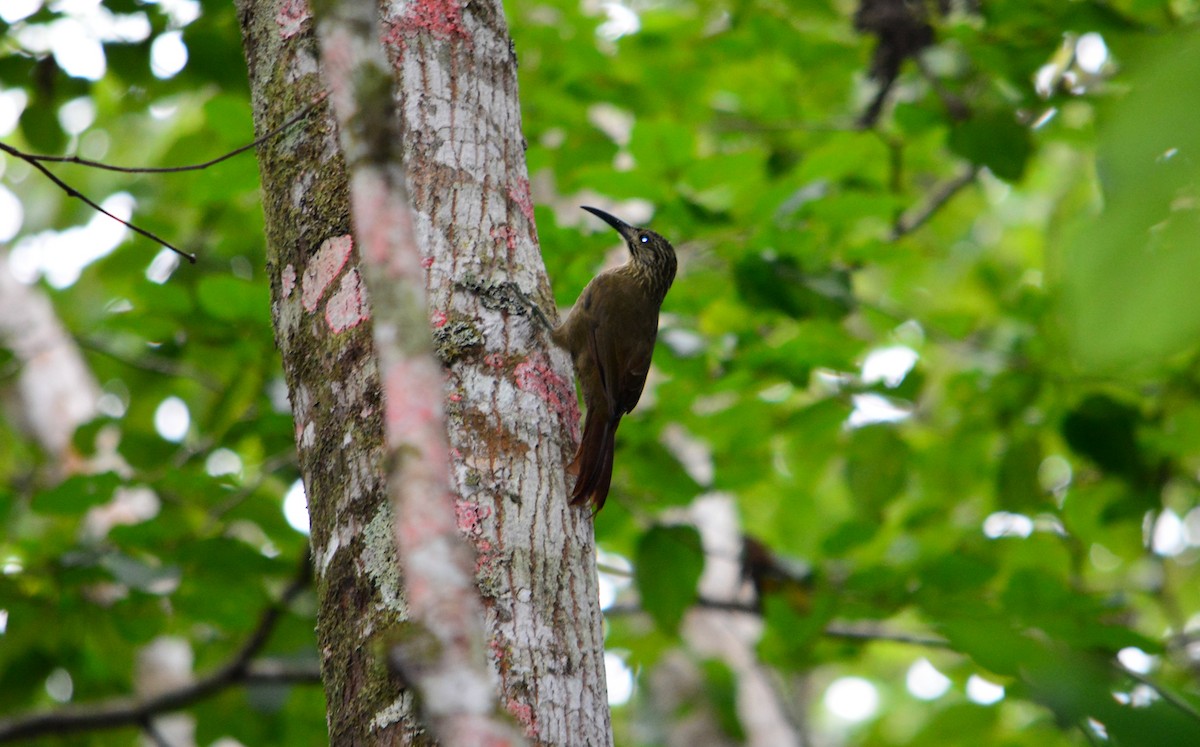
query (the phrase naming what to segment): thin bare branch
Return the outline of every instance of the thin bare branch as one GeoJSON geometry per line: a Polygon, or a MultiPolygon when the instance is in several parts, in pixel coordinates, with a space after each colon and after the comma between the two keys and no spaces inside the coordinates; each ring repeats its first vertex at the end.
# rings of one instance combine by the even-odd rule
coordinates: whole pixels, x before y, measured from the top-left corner
{"type": "Polygon", "coordinates": [[[173,747],[170,743],[155,725],[152,719],[148,718],[140,723],[144,735],[157,747],[173,747]]]}
{"type": "MultiPolygon", "coordinates": [[[[930,648],[945,649],[949,647],[949,642],[942,638],[894,631],[879,627],[865,627],[834,623],[827,626],[822,633],[824,637],[864,643],[887,642],[930,648]]],[[[753,603],[735,602],[708,599],[702,597],[696,600],[696,606],[706,609],[757,615],[762,613],[753,603]]],[[[605,610],[606,616],[623,616],[643,613],[641,607],[633,602],[629,604],[613,605],[605,610]]]]}
{"type": "Polygon", "coordinates": [[[196,256],[181,249],[155,234],[115,215],[108,211],[57,176],[35,157],[0,141],[0,150],[20,160],[24,161],[40,172],[68,195],[79,199],[94,210],[120,223],[129,229],[151,240],[185,258],[193,265],[196,261],[196,256]]]}
{"type": "Polygon", "coordinates": [[[1118,672],[1151,689],[1166,702],[1178,709],[1195,721],[1200,722],[1200,712],[1189,702],[1173,692],[1161,686],[1146,675],[1135,671],[1114,660],[1113,665],[1118,672]]]}
{"type": "Polygon", "coordinates": [[[979,167],[972,165],[962,173],[945,183],[939,188],[922,204],[905,212],[897,219],[891,235],[891,240],[896,240],[905,235],[913,232],[922,226],[939,210],[945,205],[962,189],[973,182],[978,173],[979,167]]]}
{"type": "Polygon", "coordinates": [[[850,641],[867,643],[876,642],[888,642],[930,648],[945,649],[950,647],[949,642],[942,638],[890,631],[880,627],[863,628],[831,624],[824,629],[823,633],[826,637],[850,641]]]}
{"type": "MultiPolygon", "coordinates": [[[[264,610],[256,627],[234,656],[223,666],[185,686],[147,698],[123,698],[0,720],[0,744],[49,734],[60,735],[78,732],[132,726],[146,727],[153,716],[185,708],[227,688],[252,681],[282,681],[279,677],[266,676],[271,666],[253,664],[254,657],[262,650],[281,617],[295,597],[311,583],[311,563],[306,553],[297,576],[276,602],[264,610]],[[258,676],[252,680],[250,674],[256,671],[258,676]]],[[[275,674],[283,670],[277,667],[275,674]]]]}
{"type": "Polygon", "coordinates": [[[321,683],[321,675],[318,661],[304,662],[291,662],[268,658],[254,661],[248,664],[243,681],[247,685],[295,684],[314,685],[321,683]]]}
{"type": "Polygon", "coordinates": [[[69,196],[79,199],[94,210],[122,224],[131,230],[153,241],[195,264],[196,254],[186,252],[152,232],[142,228],[111,213],[70,185],[47,168],[45,163],[65,163],[124,173],[175,173],[206,169],[254,148],[275,137],[306,117],[324,100],[327,94],[322,92],[313,102],[280,125],[252,142],[211,160],[196,164],[171,167],[130,167],[118,166],[75,156],[55,156],[27,153],[0,141],[0,150],[27,163],[39,171],[69,196]]]}
{"type": "Polygon", "coordinates": [[[75,164],[98,169],[124,173],[176,173],[206,169],[255,148],[282,133],[306,117],[326,99],[327,92],[323,91],[307,106],[292,116],[280,125],[250,143],[210,160],[201,163],[170,167],[131,167],[119,166],[73,156],[54,156],[24,153],[25,159],[43,162],[75,164]]]}
{"type": "Polygon", "coordinates": [[[75,336],[75,343],[84,350],[101,355],[123,365],[139,370],[194,381],[209,391],[218,392],[224,391],[224,384],[216,377],[196,367],[167,358],[149,353],[138,355],[127,355],[121,351],[109,340],[98,337],[75,336]]]}

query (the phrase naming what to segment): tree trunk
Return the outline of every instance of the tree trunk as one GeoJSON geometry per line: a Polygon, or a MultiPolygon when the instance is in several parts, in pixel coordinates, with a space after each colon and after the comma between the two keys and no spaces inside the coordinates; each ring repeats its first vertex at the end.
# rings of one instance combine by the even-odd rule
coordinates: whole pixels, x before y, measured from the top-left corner
{"type": "MultiPolygon", "coordinates": [[[[603,668],[603,642],[597,597],[593,539],[587,513],[567,508],[563,466],[578,434],[578,411],[568,361],[531,322],[520,301],[521,292],[548,307],[549,293],[537,247],[520,124],[515,65],[499,2],[458,4],[431,0],[383,10],[386,47],[396,73],[408,183],[428,289],[429,315],[439,356],[446,368],[446,399],[458,527],[474,546],[476,580],[484,602],[488,655],[497,675],[501,703],[537,743],[604,744],[611,742],[603,668]]],[[[387,632],[407,616],[405,582],[398,569],[384,482],[382,409],[370,312],[350,235],[347,181],[332,120],[324,103],[300,125],[260,147],[274,325],[291,395],[297,444],[310,507],[319,604],[318,633],[332,744],[405,744],[430,742],[411,696],[389,676],[379,654],[387,632]]],[[[265,133],[320,97],[322,90],[308,9],[298,0],[242,0],[239,6],[258,133],[265,133]]]]}

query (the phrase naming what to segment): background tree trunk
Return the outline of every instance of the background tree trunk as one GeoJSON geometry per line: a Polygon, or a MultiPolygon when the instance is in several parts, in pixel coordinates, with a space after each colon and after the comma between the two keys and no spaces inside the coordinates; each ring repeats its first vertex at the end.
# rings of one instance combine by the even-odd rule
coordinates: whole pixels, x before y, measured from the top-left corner
{"type": "MultiPolygon", "coordinates": [[[[483,597],[490,658],[498,673],[501,703],[541,744],[604,744],[610,741],[591,522],[566,504],[563,464],[577,434],[578,411],[568,362],[525,317],[517,289],[548,306],[549,293],[537,248],[521,132],[514,59],[499,3],[458,5],[433,2],[386,10],[386,46],[397,72],[408,178],[428,285],[430,317],[440,358],[447,367],[446,401],[457,492],[455,509],[460,529],[477,550],[476,578],[483,597]]],[[[332,121],[323,105],[304,125],[260,148],[274,325],[289,384],[300,462],[309,500],[319,603],[318,630],[332,744],[427,742],[412,701],[385,672],[375,637],[406,616],[404,583],[396,562],[384,485],[382,413],[369,309],[351,240],[346,178],[332,121]]],[[[244,1],[239,5],[257,130],[265,133],[320,96],[322,87],[308,9],[301,3],[244,1]]]]}

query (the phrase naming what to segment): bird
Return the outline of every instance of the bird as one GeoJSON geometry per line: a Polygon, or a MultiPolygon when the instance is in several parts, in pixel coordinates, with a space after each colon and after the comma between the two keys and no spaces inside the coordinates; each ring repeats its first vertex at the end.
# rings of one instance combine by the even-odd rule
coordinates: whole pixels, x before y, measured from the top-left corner
{"type": "Polygon", "coordinates": [[[616,230],[627,243],[630,255],[626,263],[600,273],[589,282],[564,321],[550,331],[552,341],[572,356],[580,383],[586,410],[581,442],[566,472],[576,478],[569,500],[572,506],[590,505],[594,516],[603,506],[610,490],[616,430],[623,416],[635,409],[644,388],[657,336],[660,309],[677,271],[677,257],[671,244],[657,232],[631,225],[598,208],[581,206],[616,230]]]}

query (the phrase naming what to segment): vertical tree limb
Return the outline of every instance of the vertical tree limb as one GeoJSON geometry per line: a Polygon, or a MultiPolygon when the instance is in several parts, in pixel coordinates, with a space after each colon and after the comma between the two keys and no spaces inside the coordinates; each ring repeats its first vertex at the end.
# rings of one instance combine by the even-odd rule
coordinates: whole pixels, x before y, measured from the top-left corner
{"type": "Polygon", "coordinates": [[[443,407],[443,376],[433,350],[426,309],[424,279],[404,175],[397,118],[393,110],[391,74],[383,50],[374,7],[370,0],[313,3],[322,63],[349,177],[352,221],[368,292],[383,391],[388,491],[394,512],[396,545],[407,588],[410,614],[419,631],[410,628],[394,653],[408,683],[417,689],[429,725],[444,745],[518,744],[523,742],[513,723],[498,717],[497,701],[485,655],[481,604],[473,582],[472,559],[456,527],[443,407]],[[413,637],[433,637],[436,645],[410,646],[413,637]]]}
{"type": "MultiPolygon", "coordinates": [[[[549,290],[538,250],[521,127],[515,59],[499,1],[414,0],[381,3],[384,47],[397,84],[392,96],[402,136],[404,181],[377,175],[408,187],[419,270],[427,292],[423,334],[432,329],[444,387],[441,395],[388,411],[382,395],[389,364],[378,357],[372,317],[363,280],[373,235],[352,242],[350,195],[364,184],[352,184],[328,107],[259,149],[273,318],[295,422],[295,438],[310,509],[318,604],[317,632],[332,744],[428,744],[435,737],[417,715],[416,687],[397,690],[374,645],[387,630],[398,629],[419,649],[433,639],[425,625],[405,626],[413,616],[410,598],[430,591],[400,574],[386,477],[394,467],[385,456],[384,420],[438,407],[447,415],[455,528],[476,550],[470,577],[482,597],[487,659],[501,691],[500,705],[537,744],[611,744],[592,521],[567,505],[564,466],[578,436],[578,408],[568,360],[530,321],[517,293],[548,307],[549,290]]],[[[325,88],[312,15],[303,0],[238,0],[257,132],[270,132],[325,88]]],[[[364,152],[398,145],[358,132],[364,152]]],[[[407,339],[409,329],[397,326],[393,334],[407,339]]]]}

